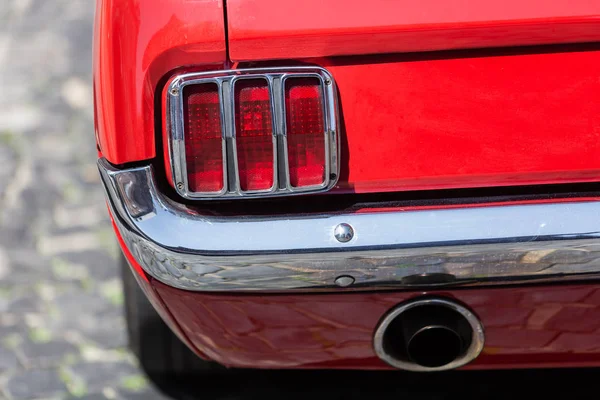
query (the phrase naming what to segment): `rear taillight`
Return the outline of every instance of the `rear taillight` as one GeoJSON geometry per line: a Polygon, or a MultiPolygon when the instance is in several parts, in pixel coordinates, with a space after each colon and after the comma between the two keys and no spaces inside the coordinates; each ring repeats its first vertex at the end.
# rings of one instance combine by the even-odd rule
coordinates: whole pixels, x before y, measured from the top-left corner
{"type": "Polygon", "coordinates": [[[221,120],[219,91],[217,84],[210,83],[206,84],[191,86],[185,90],[183,103],[184,113],[185,151],[188,182],[189,189],[193,192],[221,192],[224,188],[224,175],[223,138],[221,120]]]}
{"type": "Polygon", "coordinates": [[[244,70],[182,75],[174,78],[167,89],[167,101],[171,171],[177,192],[186,198],[232,198],[272,196],[323,191],[333,187],[339,175],[337,137],[335,89],[331,76],[321,68],[301,67],[287,70],[244,70]]]}
{"type": "Polygon", "coordinates": [[[240,190],[246,191],[270,190],[274,184],[274,152],[272,118],[270,92],[267,81],[260,79],[238,81],[235,85],[235,133],[240,190]]]}
{"type": "Polygon", "coordinates": [[[315,78],[286,79],[285,92],[287,143],[290,185],[296,188],[301,187],[320,185],[324,183],[326,165],[325,126],[323,104],[323,97],[320,80],[315,78]]]}

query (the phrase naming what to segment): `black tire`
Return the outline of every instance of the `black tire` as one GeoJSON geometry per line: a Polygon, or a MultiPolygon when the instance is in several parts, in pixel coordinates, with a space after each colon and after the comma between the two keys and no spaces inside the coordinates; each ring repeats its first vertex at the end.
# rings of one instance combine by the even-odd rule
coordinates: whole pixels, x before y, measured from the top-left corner
{"type": "Polygon", "coordinates": [[[121,255],[119,261],[121,270],[124,290],[124,304],[130,348],[137,357],[142,368],[150,378],[156,381],[175,375],[201,374],[214,373],[225,369],[216,363],[203,360],[194,354],[170,329],[164,322],[148,300],[136,281],[135,277],[123,255],[121,255]]]}

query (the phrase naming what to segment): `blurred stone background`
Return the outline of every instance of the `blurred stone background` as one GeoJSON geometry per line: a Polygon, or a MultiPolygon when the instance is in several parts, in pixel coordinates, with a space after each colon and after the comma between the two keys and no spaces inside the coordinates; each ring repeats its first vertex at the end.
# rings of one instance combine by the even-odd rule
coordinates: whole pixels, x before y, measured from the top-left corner
{"type": "Polygon", "coordinates": [[[96,167],[91,77],[92,31],[95,4],[93,0],[0,0],[0,372],[0,399],[64,398],[74,396],[97,398],[158,398],[126,350],[125,327],[121,307],[123,301],[116,259],[117,252],[96,167]]]}
{"type": "MultiPolygon", "coordinates": [[[[116,261],[118,252],[106,211],[95,162],[91,76],[92,33],[94,0],[0,0],[0,400],[49,399],[166,399],[147,380],[126,348],[125,324],[122,312],[123,297],[116,261]]],[[[471,398],[500,399],[525,393],[540,397],[593,397],[598,369],[580,370],[479,372],[416,375],[397,372],[343,372],[321,371],[281,372],[238,372],[217,379],[169,382],[177,398],[230,399],[355,399],[388,398],[421,399],[471,398]]]]}

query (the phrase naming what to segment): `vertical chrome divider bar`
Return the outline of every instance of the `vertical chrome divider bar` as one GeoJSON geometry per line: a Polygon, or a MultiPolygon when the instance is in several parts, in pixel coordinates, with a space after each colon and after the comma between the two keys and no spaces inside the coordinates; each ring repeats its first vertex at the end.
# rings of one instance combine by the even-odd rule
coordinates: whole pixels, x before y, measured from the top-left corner
{"type": "MultiPolygon", "coordinates": [[[[223,188],[221,194],[227,193],[228,187],[228,183],[227,148],[227,140],[226,136],[227,132],[225,116],[224,104],[223,99],[223,82],[220,78],[215,80],[216,83],[220,102],[219,107],[219,113],[221,130],[222,142],[222,154],[223,160],[222,164],[223,170],[223,188]]],[[[185,187],[189,190],[189,188],[185,187]]]]}
{"type": "Polygon", "coordinates": [[[234,119],[233,115],[234,111],[234,105],[231,81],[230,79],[221,79],[221,91],[224,114],[224,131],[226,142],[226,148],[227,168],[225,172],[227,174],[228,192],[237,191],[239,186],[237,176],[237,164],[235,148],[234,127],[234,119]]]}
{"type": "Polygon", "coordinates": [[[167,125],[172,133],[171,140],[168,141],[170,147],[171,165],[173,180],[177,188],[178,183],[183,183],[186,191],[188,187],[186,158],[184,140],[184,126],[183,117],[184,119],[183,90],[184,88],[179,79],[172,83],[172,88],[169,92],[168,96],[170,117],[168,120],[167,125]],[[175,165],[179,165],[181,168],[175,168],[175,165]],[[174,96],[173,92],[178,94],[174,96]],[[174,159],[178,156],[178,160],[174,159]]]}
{"type": "Polygon", "coordinates": [[[181,152],[180,155],[180,162],[182,166],[181,171],[181,180],[183,183],[184,189],[186,193],[190,191],[189,187],[187,167],[187,159],[185,143],[185,128],[184,101],[184,95],[185,85],[181,84],[179,91],[178,99],[179,113],[178,128],[180,129],[181,133],[180,141],[178,143],[181,152]]]}
{"type": "Polygon", "coordinates": [[[325,155],[326,162],[325,163],[325,181],[327,182],[331,179],[332,153],[331,155],[332,150],[331,145],[333,141],[330,136],[330,132],[335,131],[335,124],[333,124],[329,115],[330,111],[329,98],[329,92],[334,82],[330,79],[328,79],[328,84],[321,75],[319,78],[323,103],[324,123],[325,129],[323,133],[324,137],[325,155]]]}
{"type": "Polygon", "coordinates": [[[339,117],[337,99],[337,87],[332,77],[329,76],[329,84],[325,83],[323,87],[325,110],[326,125],[328,130],[326,134],[326,146],[329,151],[328,168],[329,177],[325,177],[329,180],[337,181],[339,177],[340,165],[340,144],[336,138],[341,140],[341,136],[339,132],[340,127],[339,122],[339,117]],[[331,175],[335,173],[335,178],[331,175]]]}
{"type": "Polygon", "coordinates": [[[324,131],[323,131],[325,151],[325,166],[324,181],[323,185],[325,185],[329,182],[331,173],[331,146],[330,134],[329,134],[331,130],[328,105],[328,86],[332,86],[332,81],[333,80],[329,79],[329,84],[327,84],[323,76],[319,74],[318,78],[322,100],[323,121],[324,125],[324,131]]]}
{"type": "Polygon", "coordinates": [[[273,88],[274,116],[275,132],[277,141],[277,145],[276,149],[278,154],[276,169],[278,174],[278,189],[286,189],[288,184],[286,168],[287,168],[284,137],[285,131],[286,118],[284,113],[283,100],[283,91],[281,75],[277,75],[273,77],[273,88]]]}
{"type": "Polygon", "coordinates": [[[228,105],[230,109],[230,143],[232,158],[229,170],[233,177],[233,184],[232,191],[238,195],[240,195],[241,191],[239,172],[239,165],[238,161],[237,150],[235,110],[236,105],[235,94],[235,86],[239,76],[236,75],[230,78],[229,82],[229,94],[228,105]]]}
{"type": "Polygon", "coordinates": [[[271,188],[271,192],[277,192],[279,189],[279,184],[280,180],[278,163],[279,165],[279,159],[278,138],[277,133],[279,129],[278,124],[280,119],[275,106],[276,99],[274,85],[275,77],[271,75],[266,75],[266,79],[268,84],[269,95],[271,116],[272,134],[273,156],[273,167],[274,171],[273,182],[273,187],[271,188]]]}
{"type": "Polygon", "coordinates": [[[280,77],[281,92],[280,93],[281,108],[281,112],[283,116],[284,123],[282,126],[282,133],[283,167],[285,175],[285,187],[286,191],[292,192],[293,190],[291,184],[289,166],[289,159],[287,137],[287,120],[285,98],[285,79],[288,74],[282,74],[280,77]]]}

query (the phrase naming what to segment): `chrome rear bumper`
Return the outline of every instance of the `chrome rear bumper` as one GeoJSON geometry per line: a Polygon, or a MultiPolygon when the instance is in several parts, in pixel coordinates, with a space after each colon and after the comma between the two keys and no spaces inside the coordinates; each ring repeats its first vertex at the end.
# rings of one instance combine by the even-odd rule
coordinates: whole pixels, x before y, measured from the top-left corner
{"type": "Polygon", "coordinates": [[[98,164],[110,208],[121,236],[136,260],[149,275],[171,286],[195,291],[239,291],[340,290],[339,286],[356,289],[379,289],[429,287],[444,285],[464,285],[501,284],[530,281],[557,281],[600,278],[600,201],[565,202],[542,204],[493,206],[411,211],[390,211],[261,217],[218,217],[202,215],[165,197],[156,188],[152,168],[148,166],[121,170],[116,169],[103,158],[98,164]],[[339,224],[348,224],[353,228],[354,236],[347,243],[337,240],[334,233],[339,224]]]}

